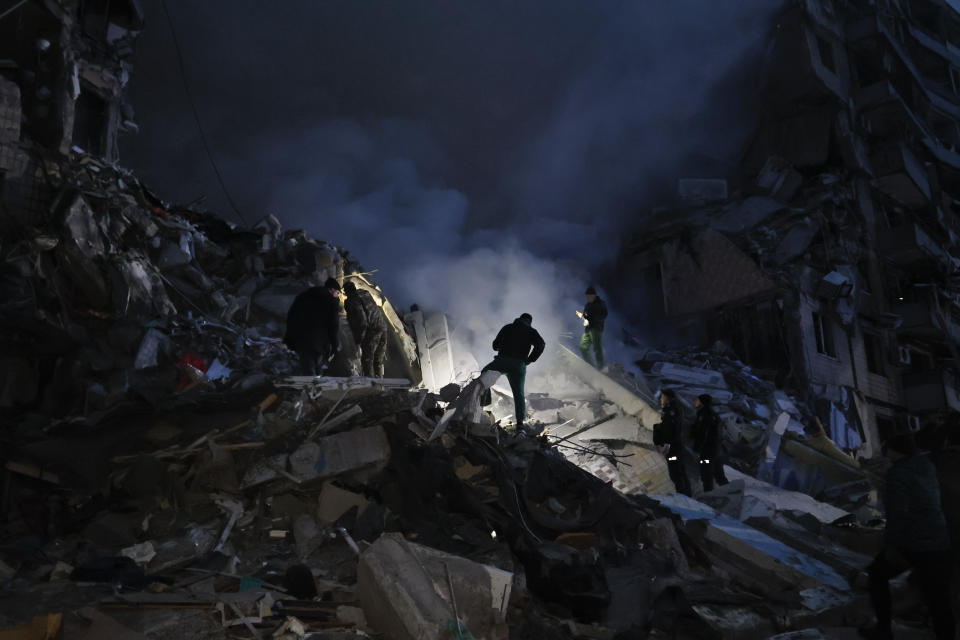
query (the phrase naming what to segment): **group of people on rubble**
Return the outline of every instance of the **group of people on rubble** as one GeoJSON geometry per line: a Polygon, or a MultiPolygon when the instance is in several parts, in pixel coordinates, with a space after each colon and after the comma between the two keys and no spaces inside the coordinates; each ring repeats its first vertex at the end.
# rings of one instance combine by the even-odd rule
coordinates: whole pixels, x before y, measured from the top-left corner
{"type": "MultiPolygon", "coordinates": [[[[950,600],[952,556],[949,533],[942,509],[937,472],[930,459],[918,449],[910,434],[898,434],[885,441],[882,452],[893,463],[887,475],[885,502],[887,520],[883,549],[868,569],[870,593],[876,614],[877,626],[860,631],[865,638],[892,639],[889,579],[911,568],[927,603],[937,638],[954,638],[955,622],[950,600]]],[[[301,375],[317,375],[339,350],[339,317],[341,288],[336,279],[328,278],[323,286],[315,286],[297,295],[288,313],[285,343],[299,354],[301,375]]],[[[533,327],[530,313],[523,313],[499,331],[492,345],[497,355],[482,371],[497,371],[507,376],[513,394],[518,431],[524,429],[526,367],[539,359],[545,348],[545,341],[533,327]]],[[[387,340],[387,327],[384,315],[370,293],[349,282],[343,288],[346,295],[345,308],[351,332],[360,350],[363,375],[383,378],[387,340]]],[[[712,406],[712,396],[703,393],[694,400],[696,415],[691,430],[704,492],[728,483],[723,467],[720,418],[712,406]]],[[[681,405],[673,389],[663,389],[660,396],[661,422],[654,426],[654,444],[660,447],[666,459],[671,479],[679,493],[691,496],[691,485],[685,469],[686,450],[681,405]]],[[[604,369],[602,336],[608,308],[592,286],[587,289],[585,310],[575,312],[585,325],[579,348],[583,358],[598,369],[604,369]]]]}
{"type": "MultiPolygon", "coordinates": [[[[696,416],[691,430],[694,440],[692,449],[698,453],[700,475],[704,491],[711,491],[715,484],[724,485],[728,483],[723,468],[721,441],[721,420],[712,406],[713,398],[708,394],[701,394],[694,401],[696,416]]],[[[654,444],[661,447],[666,458],[670,477],[678,492],[688,496],[692,495],[691,486],[685,467],[686,453],[684,443],[684,433],[681,409],[675,392],[671,389],[663,389],[660,394],[661,414],[661,422],[654,427],[653,434],[654,444]]]]}
{"type": "MultiPolygon", "coordinates": [[[[317,376],[324,366],[333,360],[340,348],[339,335],[341,287],[336,279],[328,278],[322,286],[314,286],[296,296],[288,312],[284,343],[298,354],[300,375],[317,376]]],[[[383,378],[387,346],[387,326],[384,314],[369,292],[358,288],[354,282],[347,282],[342,289],[346,296],[344,307],[352,334],[361,354],[361,369],[363,376],[383,378]]]]}

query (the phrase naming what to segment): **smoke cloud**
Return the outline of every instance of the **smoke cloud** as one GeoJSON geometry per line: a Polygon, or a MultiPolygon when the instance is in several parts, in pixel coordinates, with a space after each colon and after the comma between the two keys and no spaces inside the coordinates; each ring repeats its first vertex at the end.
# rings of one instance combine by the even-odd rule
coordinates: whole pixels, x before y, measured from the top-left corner
{"type": "MultiPolygon", "coordinates": [[[[750,121],[750,66],[742,64],[760,48],[779,0],[641,2],[624,0],[596,3],[562,0],[456,2],[417,0],[402,3],[206,1],[168,0],[188,69],[188,81],[228,187],[251,221],[272,212],[288,227],[301,227],[350,251],[375,276],[398,307],[411,303],[446,311],[483,365],[497,329],[526,310],[548,342],[581,331],[573,310],[583,306],[583,291],[597,277],[616,260],[620,241],[649,206],[668,191],[679,170],[703,170],[690,157],[712,158],[711,172],[736,153],[750,121]]],[[[210,207],[228,217],[229,211],[204,157],[175,66],[173,44],[158,0],[145,1],[148,26],[139,43],[133,96],[142,132],[126,144],[126,161],[169,198],[185,202],[207,193],[210,207]]],[[[628,300],[607,299],[614,313],[630,304],[628,300]]]]}

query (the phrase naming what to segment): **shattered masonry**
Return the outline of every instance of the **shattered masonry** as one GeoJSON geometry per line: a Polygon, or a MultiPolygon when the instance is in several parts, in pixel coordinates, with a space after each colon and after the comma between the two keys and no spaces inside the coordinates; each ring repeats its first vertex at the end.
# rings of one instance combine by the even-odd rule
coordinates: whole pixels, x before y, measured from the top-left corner
{"type": "Polygon", "coordinates": [[[764,71],[763,114],[728,190],[708,190],[696,180],[680,181],[681,205],[659,211],[623,246],[622,271],[636,275],[647,291],[654,322],[674,326],[689,343],[709,344],[719,340],[782,387],[798,389],[837,446],[867,457],[878,454],[878,443],[897,430],[957,431],[960,402],[960,298],[958,233],[960,229],[960,74],[958,70],[956,12],[944,2],[923,0],[916,2],[886,2],[884,11],[867,2],[787,2],[764,71]]]}
{"type": "MultiPolygon", "coordinates": [[[[543,430],[537,438],[515,432],[509,391],[484,376],[441,310],[398,310],[345,251],[267,218],[244,230],[195,207],[169,204],[116,162],[116,137],[136,126],[122,96],[142,15],[135,1],[33,0],[0,21],[0,436],[0,637],[165,638],[663,638],[846,637],[869,620],[863,573],[883,540],[877,446],[889,433],[921,421],[927,435],[955,433],[958,407],[954,283],[959,184],[960,15],[939,1],[886,2],[883,13],[867,2],[795,1],[780,14],[764,99],[768,107],[743,160],[739,177],[681,179],[681,205],[663,211],[623,246],[622,270],[642,279],[655,323],[680,327],[685,342],[710,348],[644,349],[637,362],[598,372],[563,345],[555,345],[548,394],[529,393],[527,423],[543,430]],[[292,377],[294,355],[280,342],[287,307],[304,286],[327,278],[350,279],[372,295],[391,329],[385,379],[360,378],[357,346],[343,316],[340,353],[323,378],[292,377]],[[688,459],[694,497],[675,494],[664,455],[651,443],[659,390],[674,389],[688,421],[695,397],[709,393],[721,417],[728,484],[705,494],[688,459]]],[[[960,506],[955,447],[939,451],[945,506],[960,506]]],[[[921,616],[907,583],[898,583],[899,616],[921,616]]]]}

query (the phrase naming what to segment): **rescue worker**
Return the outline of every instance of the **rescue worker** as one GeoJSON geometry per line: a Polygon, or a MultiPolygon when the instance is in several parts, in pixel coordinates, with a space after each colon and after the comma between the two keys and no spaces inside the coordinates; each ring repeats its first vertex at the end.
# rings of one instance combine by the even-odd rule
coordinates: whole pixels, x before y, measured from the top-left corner
{"type": "Polygon", "coordinates": [[[584,331],[580,344],[580,351],[584,360],[592,364],[598,369],[602,369],[604,365],[602,338],[605,320],[608,314],[605,302],[598,296],[593,286],[589,286],[586,290],[586,304],[583,311],[577,310],[576,315],[583,320],[584,331]],[[592,349],[594,356],[589,355],[592,349]]]}
{"type": "Polygon", "coordinates": [[[355,341],[361,351],[361,367],[364,377],[383,378],[387,344],[387,324],[383,313],[369,292],[358,289],[353,282],[348,282],[343,286],[346,296],[345,307],[348,321],[355,341]]]}
{"type": "Polygon", "coordinates": [[[654,426],[654,444],[663,447],[668,466],[670,477],[674,484],[678,493],[690,496],[691,492],[689,481],[684,468],[683,443],[683,433],[680,409],[677,405],[677,399],[674,391],[670,389],[663,389],[660,396],[660,404],[662,409],[661,422],[654,426]]]}
{"type": "Polygon", "coordinates": [[[910,433],[894,435],[883,444],[883,452],[893,463],[886,476],[885,510],[887,518],[883,549],[868,569],[871,596],[877,619],[877,627],[860,631],[863,637],[878,639],[892,639],[890,580],[911,567],[930,611],[936,637],[941,640],[955,640],[955,619],[951,609],[950,592],[952,563],[949,533],[941,502],[939,482],[935,466],[926,454],[920,452],[910,433]]]}
{"type": "Polygon", "coordinates": [[[332,360],[339,349],[339,339],[340,285],[334,278],[328,278],[323,286],[314,286],[297,295],[288,311],[284,343],[299,355],[299,375],[317,376],[325,364],[332,360]]]}
{"type": "Polygon", "coordinates": [[[526,367],[536,361],[545,350],[545,342],[538,332],[532,327],[532,316],[528,313],[523,313],[510,324],[505,325],[499,332],[493,342],[493,349],[498,352],[493,361],[484,367],[482,371],[493,370],[506,374],[514,398],[517,430],[523,429],[525,416],[525,406],[524,387],[526,367]]]}
{"type": "Polygon", "coordinates": [[[695,399],[694,403],[697,413],[693,428],[694,448],[699,454],[700,475],[705,493],[714,489],[714,482],[721,486],[728,483],[723,468],[723,464],[721,458],[721,422],[719,417],[712,407],[712,397],[708,394],[701,394],[695,399]]]}

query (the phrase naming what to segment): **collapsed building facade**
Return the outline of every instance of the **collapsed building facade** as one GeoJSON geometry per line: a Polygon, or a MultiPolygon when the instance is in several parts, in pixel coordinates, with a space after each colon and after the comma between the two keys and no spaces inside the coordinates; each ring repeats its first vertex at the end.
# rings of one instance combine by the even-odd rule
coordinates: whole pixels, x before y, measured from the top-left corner
{"type": "MultiPolygon", "coordinates": [[[[548,393],[530,394],[527,418],[543,432],[536,438],[510,428],[510,392],[478,368],[441,311],[398,311],[344,250],[266,217],[250,228],[238,228],[209,213],[165,201],[116,162],[116,135],[134,126],[122,98],[129,44],[143,21],[134,3],[34,1],[0,17],[0,151],[0,345],[0,396],[3,480],[0,502],[0,635],[63,630],[71,637],[223,638],[227,637],[342,638],[745,638],[801,630],[804,638],[835,637],[868,620],[862,573],[882,541],[876,469],[844,453],[874,446],[883,420],[923,411],[909,399],[887,360],[868,351],[868,334],[941,358],[952,350],[942,333],[911,326],[886,297],[882,268],[922,268],[937,291],[948,291],[950,252],[932,250],[916,213],[929,205],[901,203],[914,173],[876,168],[868,142],[825,81],[847,46],[882,46],[861,30],[854,40],[814,3],[789,5],[778,60],[809,52],[809,101],[779,96],[799,112],[772,111],[749,153],[750,197],[682,211],[709,224],[654,227],[626,248],[628,269],[660,284],[663,320],[680,324],[692,343],[727,342],[707,349],[644,350],[640,369],[599,372],[561,345],[554,345],[548,393]],[[341,350],[324,377],[292,377],[295,356],[281,342],[286,311],[297,292],[329,277],[350,280],[370,293],[391,327],[386,379],[360,378],[356,346],[345,318],[341,319],[341,350]],[[675,494],[662,450],[652,444],[657,391],[670,388],[688,405],[700,393],[712,393],[722,415],[730,484],[692,498],[675,494]],[[906,250],[883,248],[876,226],[860,223],[861,207],[914,221],[906,250]],[[783,142],[798,129],[798,150],[783,142]],[[795,49],[798,36],[817,46],[795,49]]],[[[950,192],[950,179],[926,166],[928,198],[950,192]]],[[[901,611],[916,611],[916,601],[901,596],[901,611]]],[[[716,183],[687,183],[701,195],[716,183]]]]}
{"type": "Polygon", "coordinates": [[[896,431],[923,429],[934,443],[957,431],[960,402],[958,240],[960,225],[960,15],[949,3],[935,0],[870,2],[813,0],[789,3],[778,18],[763,72],[762,114],[742,157],[738,175],[680,182],[680,205],[661,209],[622,249],[621,272],[648,292],[646,311],[659,322],[674,326],[681,339],[703,344],[724,341],[746,362],[807,400],[831,438],[844,449],[867,458],[879,453],[879,444],[896,431]],[[727,179],[738,187],[727,197],[727,179]]]}

